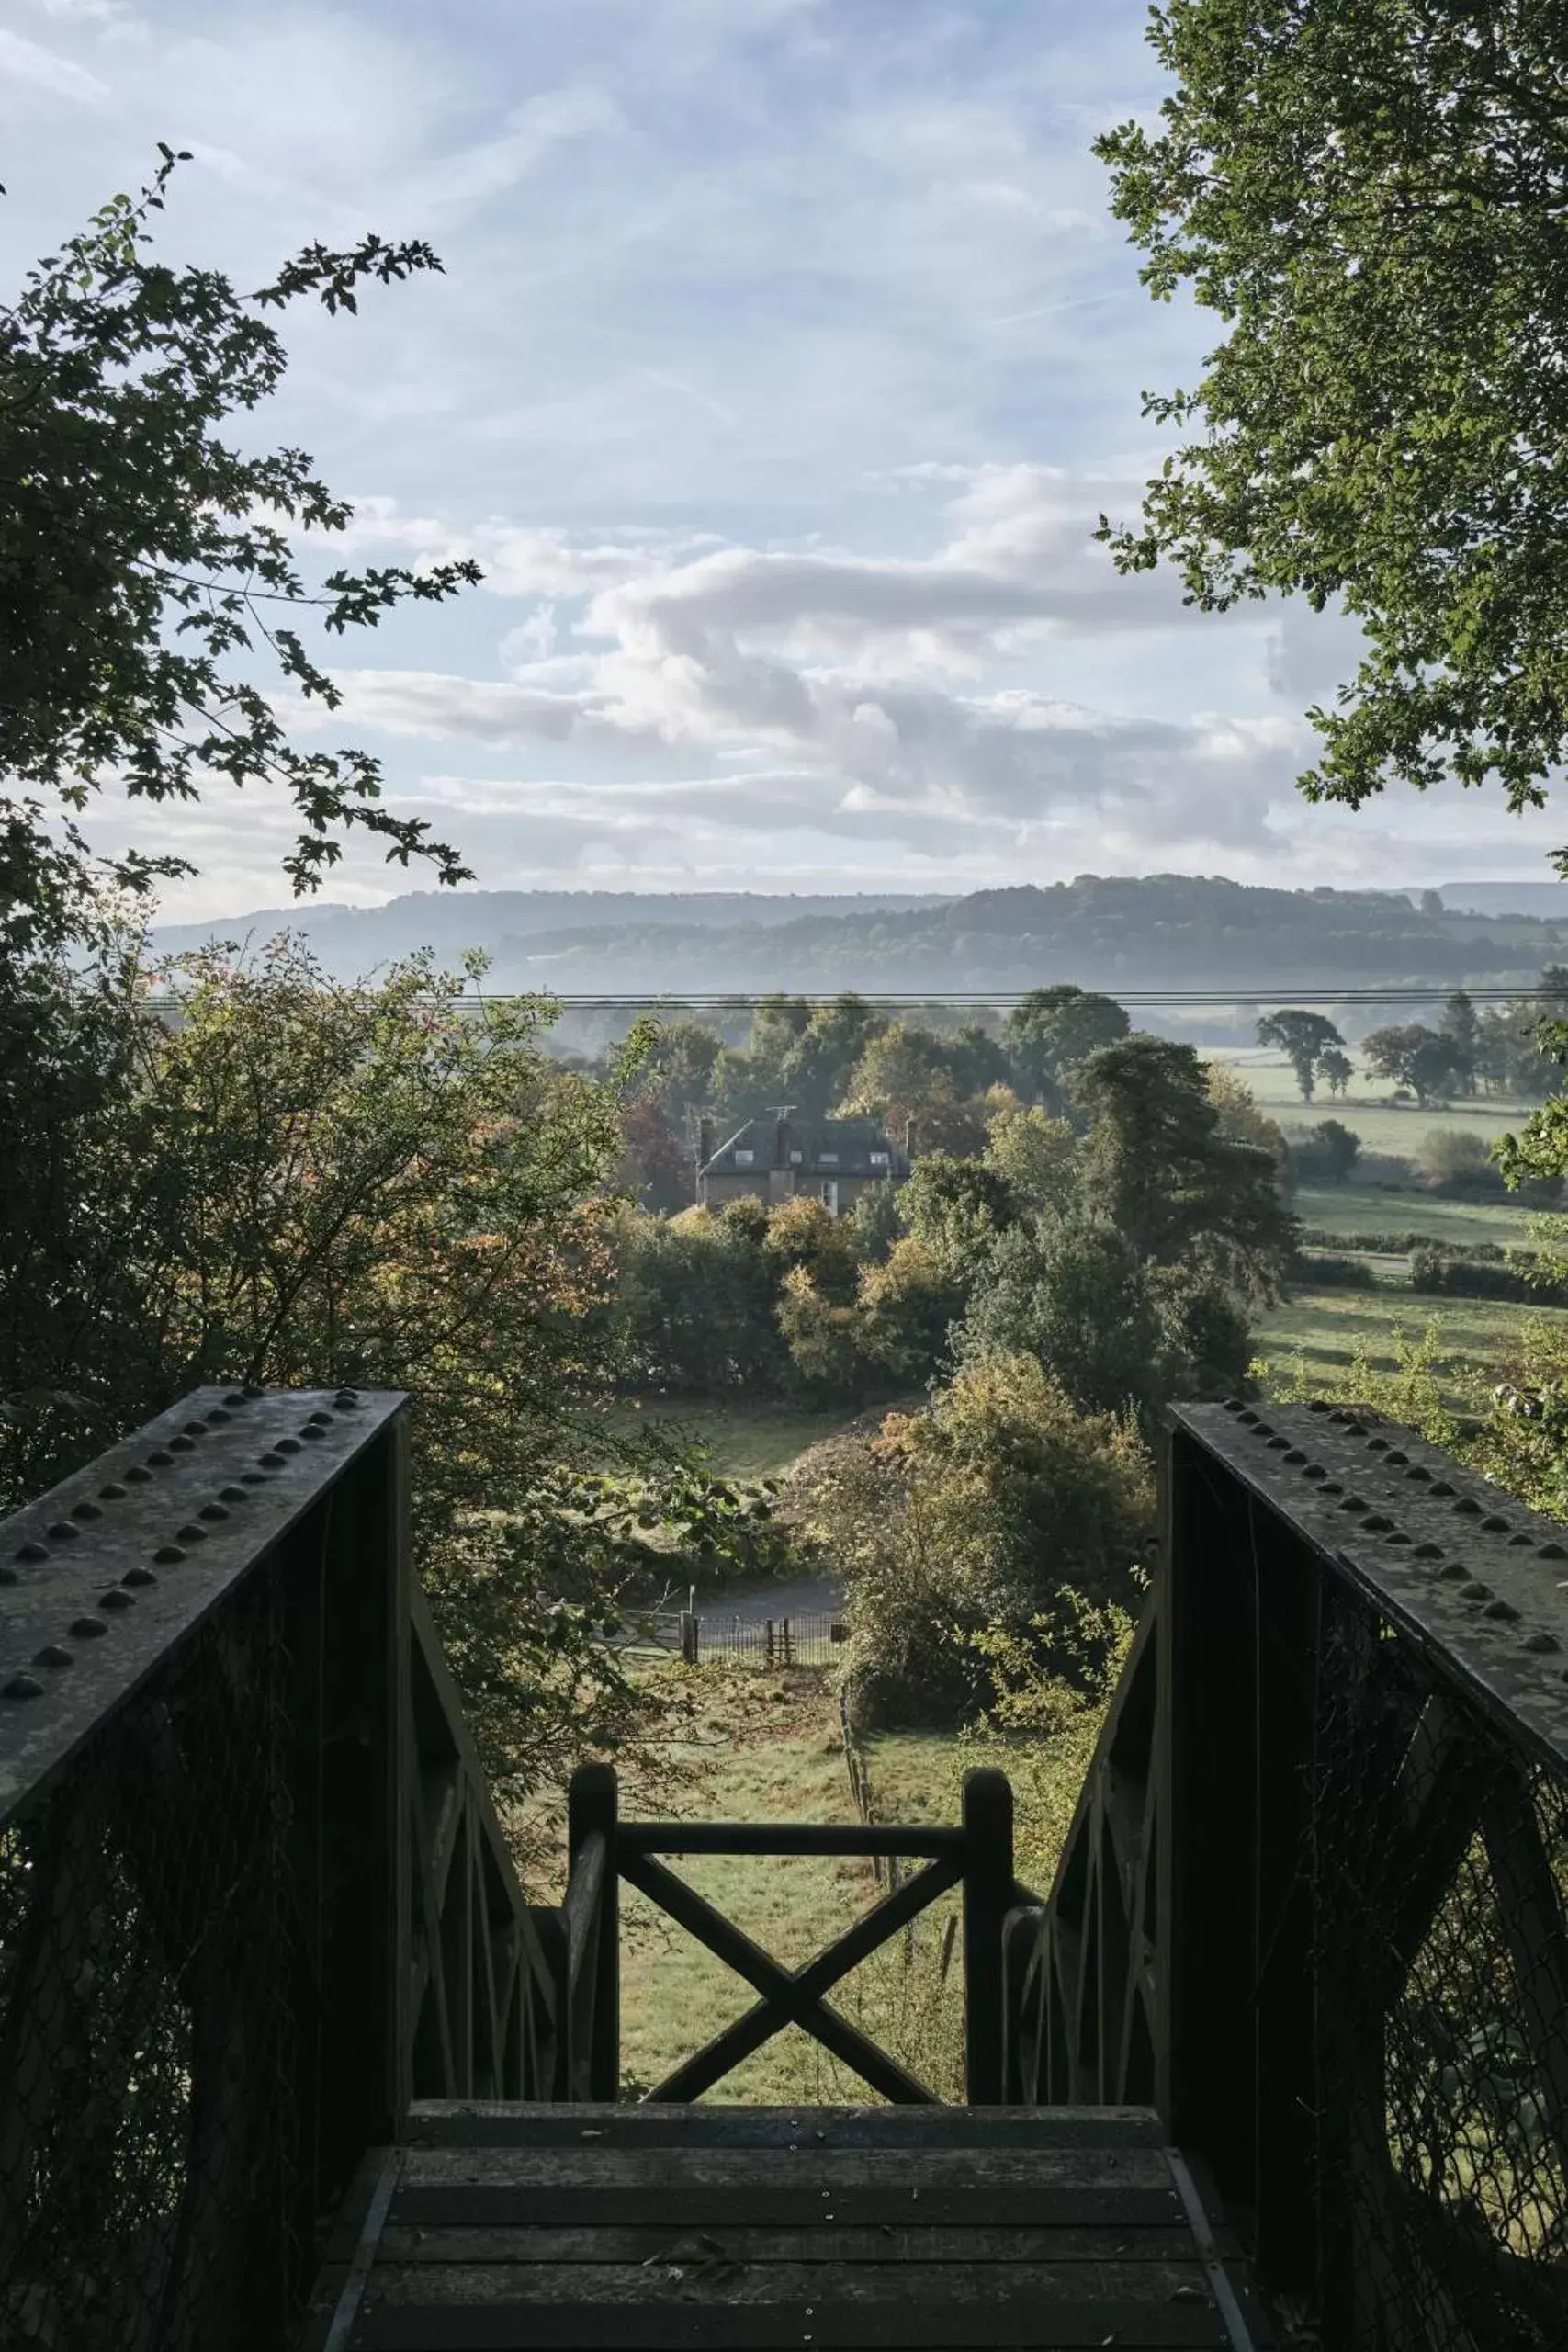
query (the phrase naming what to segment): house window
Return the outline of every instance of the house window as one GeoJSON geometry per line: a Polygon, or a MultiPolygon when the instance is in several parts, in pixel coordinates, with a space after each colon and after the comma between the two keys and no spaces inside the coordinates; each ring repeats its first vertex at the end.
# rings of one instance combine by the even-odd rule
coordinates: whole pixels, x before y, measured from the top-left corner
{"type": "Polygon", "coordinates": [[[735,1151],[733,1156],[736,1167],[750,1167],[754,1162],[755,1155],[753,1149],[740,1148],[735,1151]]]}
{"type": "Polygon", "coordinates": [[[837,1166],[840,1155],[835,1151],[828,1151],[824,1150],[819,1153],[818,1157],[820,1164],[824,1166],[837,1166]]]}
{"type": "Polygon", "coordinates": [[[872,1167],[886,1168],[890,1165],[890,1154],[886,1151],[872,1150],[869,1156],[872,1167]]]}
{"type": "Polygon", "coordinates": [[[789,1156],[791,1166],[799,1166],[803,1160],[803,1152],[799,1149],[791,1149],[789,1156]]]}

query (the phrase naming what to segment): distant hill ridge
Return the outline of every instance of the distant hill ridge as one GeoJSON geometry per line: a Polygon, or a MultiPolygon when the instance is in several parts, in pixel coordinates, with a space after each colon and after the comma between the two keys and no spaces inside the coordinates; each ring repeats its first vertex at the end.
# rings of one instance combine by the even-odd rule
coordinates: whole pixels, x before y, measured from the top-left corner
{"type": "Polygon", "coordinates": [[[1549,962],[1568,961],[1568,888],[1562,915],[1457,911],[1402,890],[1281,889],[1211,877],[1160,875],[993,888],[950,898],[901,893],[789,897],[739,893],[502,892],[409,893],[376,909],[310,904],[207,924],[164,927],[154,937],[165,954],[216,937],[263,939],[284,928],[304,933],[329,968],[349,978],[426,945],[448,960],[472,945],[492,953],[491,985],[568,993],[761,990],[1012,991],[1060,979],[1102,989],[1226,988],[1262,989],[1526,984],[1549,962]]]}

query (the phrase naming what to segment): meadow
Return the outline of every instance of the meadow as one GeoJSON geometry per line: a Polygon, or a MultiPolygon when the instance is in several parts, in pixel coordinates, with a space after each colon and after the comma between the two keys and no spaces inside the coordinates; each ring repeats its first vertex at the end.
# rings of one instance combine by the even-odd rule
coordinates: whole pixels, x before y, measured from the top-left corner
{"type": "Polygon", "coordinates": [[[1469,1128],[1492,1144],[1509,1132],[1517,1132],[1534,1105],[1480,1098],[1425,1106],[1393,1103],[1389,1081],[1372,1078],[1359,1069],[1342,1099],[1320,1088],[1310,1104],[1303,1102],[1292,1069],[1283,1057],[1258,1048],[1217,1048],[1206,1058],[1225,1063],[1249,1088],[1259,1109],[1277,1121],[1290,1137],[1327,1117],[1337,1119],[1357,1133],[1364,1150],[1416,1160],[1427,1133],[1469,1128]]]}
{"type": "Polygon", "coordinates": [[[1398,1369],[1401,1342],[1416,1345],[1432,1334],[1435,1366],[1445,1398],[1458,1408],[1477,1404],[1478,1393],[1501,1376],[1516,1352],[1522,1328],[1529,1322],[1562,1323],[1568,1311],[1486,1300],[1428,1299],[1400,1286],[1376,1291],[1295,1291],[1287,1302],[1257,1319],[1255,1343],[1266,1392],[1284,1396],[1303,1384],[1313,1393],[1347,1389],[1359,1354],[1381,1372],[1398,1369]]]}
{"type": "Polygon", "coordinates": [[[1529,1246],[1535,1212],[1512,1201],[1481,1202],[1444,1199],[1422,1191],[1347,1183],[1343,1185],[1299,1188],[1291,1204],[1304,1227],[1347,1237],[1361,1233],[1416,1233],[1461,1250],[1483,1243],[1507,1248],[1529,1246]]]}

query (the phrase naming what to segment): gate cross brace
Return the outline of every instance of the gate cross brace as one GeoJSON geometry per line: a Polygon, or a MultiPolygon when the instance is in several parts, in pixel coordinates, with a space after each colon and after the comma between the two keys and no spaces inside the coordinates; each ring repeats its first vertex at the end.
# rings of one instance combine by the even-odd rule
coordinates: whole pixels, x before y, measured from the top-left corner
{"type": "Polygon", "coordinates": [[[787,1971],[671,1871],[651,1857],[623,1851],[619,1858],[620,1873],[762,1995],[763,1998],[671,2074],[649,2097],[659,2103],[693,2101],[788,2022],[799,2024],[891,2103],[938,2104],[934,2094],[862,2032],[825,2006],[822,1997],[836,1983],[964,1876],[963,1859],[956,1856],[936,1859],[873,1908],[799,1972],[787,1971]]]}

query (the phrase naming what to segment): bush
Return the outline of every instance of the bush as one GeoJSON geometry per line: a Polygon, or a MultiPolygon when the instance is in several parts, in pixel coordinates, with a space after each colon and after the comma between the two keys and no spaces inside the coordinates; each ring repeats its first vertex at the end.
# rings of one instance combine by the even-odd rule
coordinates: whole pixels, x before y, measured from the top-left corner
{"type": "Polygon", "coordinates": [[[1064,1593],[1130,1609],[1138,1605],[1138,1566],[1148,1558],[1155,1528],[1150,1458],[1130,1421],[1118,1416],[1079,1414],[1060,1384],[1032,1358],[996,1357],[968,1366],[919,1415],[889,1415],[879,1435],[837,1452],[830,1473],[795,1506],[795,1516],[846,1568],[852,1635],[846,1663],[857,1718],[864,1724],[952,1724],[987,1706],[995,1695],[974,1635],[994,1628],[1025,1634],[1037,1620],[1068,1608],[1064,1593]]]}
{"type": "Polygon", "coordinates": [[[1533,1279],[1530,1270],[1533,1261],[1522,1256],[1507,1263],[1450,1256],[1429,1246],[1414,1250],[1411,1257],[1411,1288],[1425,1295],[1479,1297],[1537,1305],[1568,1304],[1568,1287],[1560,1282],[1533,1279]]]}
{"type": "Polygon", "coordinates": [[[1459,1127],[1428,1131],[1421,1143],[1419,1164],[1437,1190],[1450,1196],[1467,1198],[1500,1198],[1505,1191],[1504,1181],[1484,1137],[1472,1128],[1459,1127]]]}
{"type": "Polygon", "coordinates": [[[1297,1284],[1311,1288],[1351,1288],[1371,1290],[1378,1287],[1374,1269],[1366,1260],[1351,1254],[1302,1251],[1292,1262],[1289,1278],[1297,1284]]]}
{"type": "Polygon", "coordinates": [[[1305,1184],[1339,1183],[1348,1180],[1360,1154],[1360,1137],[1337,1119],[1328,1118],[1317,1124],[1290,1148],[1291,1168],[1295,1182],[1305,1184]]]}
{"type": "MultiPolygon", "coordinates": [[[[1325,1228],[1303,1227],[1299,1239],[1305,1249],[1321,1249],[1336,1254],[1361,1251],[1385,1255],[1404,1255],[1413,1251],[1442,1248],[1428,1232],[1412,1230],[1334,1232],[1325,1228]]],[[[1502,1263],[1510,1254],[1501,1244],[1468,1240],[1460,1248],[1447,1247],[1444,1253],[1502,1263]]]]}

